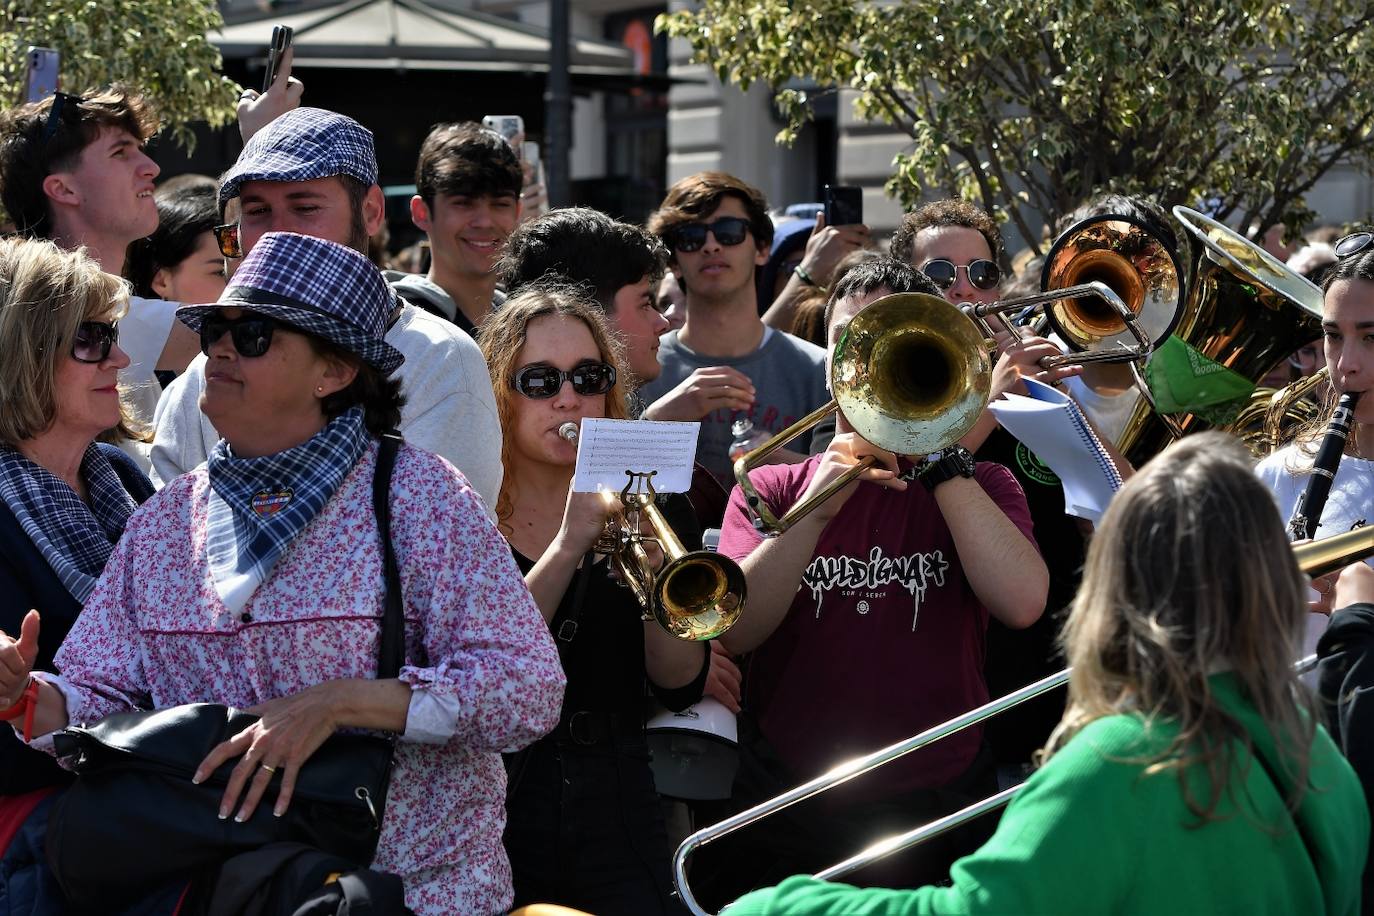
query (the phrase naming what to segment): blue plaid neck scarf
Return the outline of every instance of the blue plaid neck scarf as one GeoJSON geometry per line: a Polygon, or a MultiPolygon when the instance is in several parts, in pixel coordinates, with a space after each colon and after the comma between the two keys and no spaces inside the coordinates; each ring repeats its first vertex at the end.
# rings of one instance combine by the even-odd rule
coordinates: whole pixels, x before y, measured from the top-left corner
{"type": "Polygon", "coordinates": [[[362,407],[354,407],[329,422],[320,432],[301,445],[259,458],[235,458],[226,440],[219,441],[206,460],[211,489],[207,522],[207,550],[211,574],[218,594],[230,612],[238,613],[270,573],[277,559],[327,503],[365,452],[369,437],[364,426],[362,407]]]}
{"type": "Polygon", "coordinates": [[[0,497],[77,603],[84,605],[136,506],[108,459],[94,443],[87,447],[79,471],[87,486],[88,504],[65,482],[9,446],[0,447],[0,497]]]}

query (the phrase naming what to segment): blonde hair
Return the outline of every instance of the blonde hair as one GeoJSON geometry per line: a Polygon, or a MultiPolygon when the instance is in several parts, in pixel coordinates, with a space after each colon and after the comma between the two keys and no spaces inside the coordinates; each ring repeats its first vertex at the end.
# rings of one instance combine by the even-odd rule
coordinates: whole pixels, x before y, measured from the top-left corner
{"type": "Polygon", "coordinates": [[[513,510],[513,495],[517,486],[513,466],[510,434],[514,421],[516,392],[513,386],[519,355],[526,341],[528,324],[538,318],[554,315],[578,319],[588,327],[603,361],[615,368],[618,380],[605,396],[606,418],[621,419],[627,417],[625,388],[627,373],[618,339],[609,329],[602,309],[572,286],[544,281],[524,288],[483,321],[478,333],[478,340],[489,369],[502,433],[501,457],[504,477],[496,508],[499,527],[509,535],[507,521],[513,510]]]}
{"type": "Polygon", "coordinates": [[[60,361],[68,357],[79,326],[83,321],[117,319],[127,310],[128,283],[104,272],[82,250],[66,251],[46,239],[0,238],[0,441],[12,446],[47,431],[56,419],[57,407],[56,374],[60,361]]]}
{"type": "Polygon", "coordinates": [[[1292,779],[1287,804],[1295,811],[1306,787],[1314,720],[1310,700],[1292,668],[1300,650],[1307,588],[1270,495],[1254,474],[1250,455],[1229,435],[1211,432],[1187,437],[1151,461],[1116,495],[1090,545],[1083,580],[1062,636],[1072,673],[1068,707],[1042,755],[1046,760],[1089,723],[1118,713],[1171,722],[1178,732],[1161,752],[1144,760],[1149,774],[1175,769],[1187,807],[1202,824],[1214,817],[1237,759],[1236,746],[1252,747],[1249,737],[1238,721],[1215,702],[1208,675],[1228,670],[1276,740],[1281,760],[1272,763],[1292,779]],[[1203,768],[1206,779],[1189,781],[1188,770],[1203,768]]]}

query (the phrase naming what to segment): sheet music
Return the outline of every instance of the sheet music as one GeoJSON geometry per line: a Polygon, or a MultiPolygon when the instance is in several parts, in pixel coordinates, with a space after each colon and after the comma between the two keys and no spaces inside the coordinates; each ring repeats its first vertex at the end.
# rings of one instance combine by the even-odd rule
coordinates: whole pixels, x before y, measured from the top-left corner
{"type": "Polygon", "coordinates": [[[661,493],[685,492],[690,488],[700,424],[696,422],[659,421],[588,418],[581,422],[573,489],[578,492],[594,492],[600,490],[620,491],[627,483],[627,471],[656,473],[652,481],[655,490],[661,493]]]}
{"type": "Polygon", "coordinates": [[[1059,476],[1064,490],[1066,513],[1094,522],[1098,521],[1112,497],[1122,484],[1120,474],[1075,402],[1057,389],[1031,379],[1024,379],[1030,396],[1008,394],[988,406],[1002,425],[1033,452],[1059,476]]]}

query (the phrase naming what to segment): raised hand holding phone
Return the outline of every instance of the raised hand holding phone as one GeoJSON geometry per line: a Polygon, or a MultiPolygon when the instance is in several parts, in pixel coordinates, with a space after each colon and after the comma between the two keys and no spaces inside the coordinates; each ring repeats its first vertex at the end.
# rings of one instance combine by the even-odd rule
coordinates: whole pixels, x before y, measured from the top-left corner
{"type": "Polygon", "coordinates": [[[292,45],[293,31],[290,27],[276,26],[274,30],[268,54],[263,92],[245,88],[238,103],[237,114],[242,139],[246,142],[259,130],[281,115],[300,105],[304,87],[299,80],[291,76],[294,53],[292,45]]]}

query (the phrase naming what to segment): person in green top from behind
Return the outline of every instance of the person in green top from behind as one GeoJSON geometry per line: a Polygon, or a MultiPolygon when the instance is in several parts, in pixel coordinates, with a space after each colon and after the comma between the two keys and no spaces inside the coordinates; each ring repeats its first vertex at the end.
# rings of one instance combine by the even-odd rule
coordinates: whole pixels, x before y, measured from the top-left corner
{"type": "Polygon", "coordinates": [[[989,843],[951,866],[951,885],[907,890],[863,889],[798,876],[746,896],[727,909],[727,916],[787,914],[862,916],[909,914],[1352,914],[1358,913],[1371,822],[1357,778],[1314,715],[1309,695],[1293,670],[1307,605],[1307,581],[1296,565],[1280,519],[1239,443],[1218,432],[1188,437],[1153,460],[1118,493],[1098,528],[1063,636],[1072,670],[1068,710],[1042,753],[1043,765],[1014,797],[989,843]]]}

